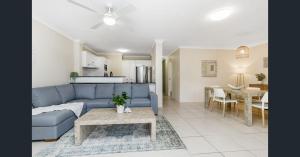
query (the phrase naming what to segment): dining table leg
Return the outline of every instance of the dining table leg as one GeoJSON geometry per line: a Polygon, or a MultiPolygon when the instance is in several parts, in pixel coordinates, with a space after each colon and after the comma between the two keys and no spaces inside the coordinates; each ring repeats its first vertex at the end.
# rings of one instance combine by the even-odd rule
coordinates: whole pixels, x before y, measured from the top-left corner
{"type": "Polygon", "coordinates": [[[245,105],[244,106],[244,114],[245,124],[248,126],[252,126],[252,97],[250,96],[248,96],[244,98],[245,105]]]}

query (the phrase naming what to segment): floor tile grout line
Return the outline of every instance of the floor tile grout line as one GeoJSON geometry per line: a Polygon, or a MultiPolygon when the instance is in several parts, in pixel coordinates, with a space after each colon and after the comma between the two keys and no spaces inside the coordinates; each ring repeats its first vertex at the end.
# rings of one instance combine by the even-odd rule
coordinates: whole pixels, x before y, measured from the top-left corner
{"type": "MultiPolygon", "coordinates": [[[[195,131],[200,135],[201,135],[198,131],[198,130],[193,127],[187,120],[186,122],[186,119],[179,114],[178,116],[186,123],[195,131]]],[[[196,137],[201,137],[212,147],[217,151],[219,151],[216,147],[207,141],[204,136],[198,136],[196,137]]]]}
{"type": "MultiPolygon", "coordinates": [[[[197,119],[202,117],[193,117],[189,118],[183,117],[183,116],[179,114],[178,117],[179,117],[183,120],[191,127],[199,134],[202,135],[198,130],[199,129],[197,129],[188,121],[185,119],[197,119]]],[[[244,132],[239,129],[237,129],[239,134],[242,135],[247,135],[254,134],[252,135],[263,134],[268,134],[268,132],[264,132],[260,130],[256,129],[258,128],[253,128],[258,132],[252,133],[244,132]]],[[[253,155],[254,154],[250,152],[252,151],[246,148],[240,144],[235,142],[235,143],[243,148],[245,148],[245,150],[238,150],[241,151],[245,151],[249,152],[253,155]]],[[[230,116],[230,118],[231,118],[236,121],[238,122],[242,122],[240,120],[235,117],[230,116]]],[[[214,147],[214,145],[213,145],[208,141],[207,140],[205,136],[204,135],[200,137],[204,137],[204,138],[208,143],[214,147]]],[[[226,123],[229,125],[233,127],[234,127],[232,123],[226,123]]],[[[223,156],[225,155],[221,153],[222,157],[223,156]]],[[[260,143],[263,141],[259,141],[260,143]]],[[[265,149],[261,149],[259,150],[263,150],[265,149]]],[[[224,121],[225,123],[227,122],[225,121],[224,121]]]]}
{"type": "MultiPolygon", "coordinates": [[[[178,105],[173,104],[175,105],[172,107],[168,107],[172,105],[166,105],[168,106],[166,110],[167,112],[162,111],[159,113],[161,113],[169,120],[167,115],[168,115],[173,118],[173,114],[174,116],[174,122],[178,118],[181,120],[195,131],[200,136],[183,136],[185,137],[180,136],[180,138],[187,138],[200,137],[204,139],[209,144],[214,148],[215,148],[217,152],[203,153],[194,153],[192,154],[185,150],[189,156],[193,155],[202,154],[212,154],[217,153],[221,155],[222,156],[226,156],[222,153],[227,152],[233,152],[246,151],[252,153],[250,154],[256,156],[255,151],[268,151],[265,149],[248,149],[244,150],[228,151],[220,151],[212,144],[207,140],[207,136],[215,136],[215,135],[204,135],[197,129],[201,129],[201,127],[197,128],[196,125],[189,121],[189,119],[204,119],[208,117],[214,119],[223,118],[216,114],[201,116],[196,116],[198,115],[194,112],[191,111],[198,110],[200,114],[201,113],[206,114],[206,112],[196,106],[204,106],[201,104],[202,105],[194,104],[188,104],[183,107],[178,105]],[[187,115],[190,113],[194,114],[190,117],[187,115]]],[[[262,138],[264,138],[266,134],[268,137],[268,130],[260,129],[257,125],[253,125],[254,129],[258,131],[256,132],[249,132],[241,130],[244,128],[236,128],[240,135],[256,135],[255,137],[256,139],[260,137],[260,133],[262,138]]],[[[234,122],[228,121],[227,123],[226,119],[220,119],[222,120],[222,124],[233,126],[235,125],[234,122]]],[[[232,119],[237,122],[240,123],[239,119],[236,119],[230,115],[228,119],[232,119]]],[[[220,135],[216,135],[218,136],[227,136],[226,134],[222,134],[220,131],[220,135]]],[[[170,123],[174,130],[176,126],[171,123],[170,123]]],[[[259,142],[265,144],[264,140],[259,140],[259,142]]],[[[246,147],[241,146],[245,149],[246,147]]]]}
{"type": "Polygon", "coordinates": [[[215,153],[221,154],[221,152],[217,151],[215,152],[201,153],[192,153],[188,152],[191,157],[195,156],[196,155],[203,155],[206,154],[204,155],[211,154],[217,154],[215,153]]]}

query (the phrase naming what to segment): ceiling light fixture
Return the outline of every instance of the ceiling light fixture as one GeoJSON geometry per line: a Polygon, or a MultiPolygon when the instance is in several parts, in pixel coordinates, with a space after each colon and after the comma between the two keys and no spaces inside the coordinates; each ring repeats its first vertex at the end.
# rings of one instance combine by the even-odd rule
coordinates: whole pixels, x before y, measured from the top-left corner
{"type": "Polygon", "coordinates": [[[249,48],[246,46],[241,46],[237,48],[236,53],[236,58],[249,58],[249,48]]]}
{"type": "Polygon", "coordinates": [[[104,14],[103,21],[106,25],[108,25],[112,26],[116,24],[116,20],[112,13],[112,8],[108,8],[108,9],[107,13],[104,14]]]}
{"type": "Polygon", "coordinates": [[[129,50],[124,48],[120,48],[116,50],[122,53],[130,52],[129,51],[129,50]]]}
{"type": "Polygon", "coordinates": [[[219,21],[224,19],[230,16],[234,11],[233,7],[223,7],[225,8],[221,8],[216,10],[212,12],[208,15],[208,18],[213,21],[219,21]]]}

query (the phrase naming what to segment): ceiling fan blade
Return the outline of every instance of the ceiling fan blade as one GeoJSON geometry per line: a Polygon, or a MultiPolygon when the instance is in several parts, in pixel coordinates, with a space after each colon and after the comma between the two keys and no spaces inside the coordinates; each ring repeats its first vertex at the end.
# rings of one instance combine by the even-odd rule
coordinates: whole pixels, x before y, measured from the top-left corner
{"type": "Polygon", "coordinates": [[[69,0],[67,1],[75,5],[88,10],[93,12],[98,13],[96,11],[88,7],[73,0],[69,0]]]}
{"type": "Polygon", "coordinates": [[[103,26],[103,22],[100,22],[96,24],[89,29],[96,29],[100,27],[102,24],[103,26]]]}
{"type": "Polygon", "coordinates": [[[132,21],[129,17],[123,16],[125,17],[120,17],[122,18],[118,19],[122,24],[131,24],[132,22],[132,21]]]}
{"type": "Polygon", "coordinates": [[[127,14],[136,10],[136,7],[134,5],[130,4],[126,5],[126,6],[116,10],[116,14],[119,16],[123,16],[123,15],[127,14]]]}

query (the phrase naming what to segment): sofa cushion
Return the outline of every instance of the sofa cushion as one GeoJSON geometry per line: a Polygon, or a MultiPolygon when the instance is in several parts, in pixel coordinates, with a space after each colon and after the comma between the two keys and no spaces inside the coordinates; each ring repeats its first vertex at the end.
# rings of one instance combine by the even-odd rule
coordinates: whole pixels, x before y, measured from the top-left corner
{"type": "Polygon", "coordinates": [[[119,83],[115,84],[114,93],[116,95],[120,95],[123,93],[121,92],[125,92],[128,94],[126,95],[130,97],[132,96],[131,93],[131,84],[126,83],[118,84],[119,83]]]}
{"type": "Polygon", "coordinates": [[[71,117],[73,116],[77,117],[76,116],[71,110],[61,110],[59,111],[55,111],[43,113],[37,115],[33,115],[32,118],[32,126],[36,126],[42,127],[42,126],[46,127],[51,126],[55,126],[66,120],[71,117]]]}
{"type": "Polygon", "coordinates": [[[135,99],[131,99],[131,103],[127,106],[132,107],[147,107],[151,106],[151,104],[150,99],[146,98],[133,98],[135,99]]]}
{"type": "Polygon", "coordinates": [[[132,84],[132,98],[148,98],[149,96],[149,85],[147,84],[132,84]]]}
{"type": "Polygon", "coordinates": [[[67,102],[67,103],[80,102],[84,102],[85,103],[91,100],[89,99],[75,99],[67,102]]]}
{"type": "Polygon", "coordinates": [[[94,84],[75,84],[73,85],[75,90],[76,99],[94,99],[95,97],[95,89],[96,85],[94,84]]]}
{"type": "Polygon", "coordinates": [[[56,86],[56,88],[62,99],[63,104],[64,103],[71,100],[75,99],[75,91],[72,85],[70,84],[66,84],[68,85],[64,85],[56,86]]]}
{"type": "Polygon", "coordinates": [[[110,103],[111,99],[93,99],[95,100],[90,100],[85,103],[87,107],[87,110],[89,110],[93,108],[110,108],[115,107],[114,105],[110,103]]]}
{"type": "Polygon", "coordinates": [[[112,98],[113,96],[114,88],[114,84],[97,84],[96,87],[96,93],[95,98],[101,98],[99,99],[103,98],[107,99],[108,98],[112,98]]]}
{"type": "Polygon", "coordinates": [[[32,103],[34,106],[35,107],[41,107],[53,105],[57,105],[62,104],[62,100],[61,97],[57,91],[57,89],[53,86],[48,86],[50,87],[45,87],[33,88],[32,91],[32,103]]]}

